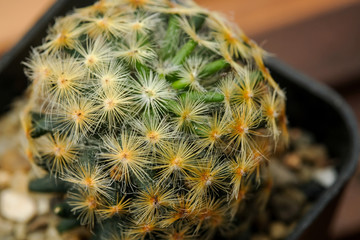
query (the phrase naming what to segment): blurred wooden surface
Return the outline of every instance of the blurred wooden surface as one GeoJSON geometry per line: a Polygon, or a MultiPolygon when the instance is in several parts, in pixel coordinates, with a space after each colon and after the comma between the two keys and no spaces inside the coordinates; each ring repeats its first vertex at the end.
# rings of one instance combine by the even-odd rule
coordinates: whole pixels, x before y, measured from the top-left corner
{"type": "Polygon", "coordinates": [[[293,24],[320,14],[328,12],[357,2],[357,0],[277,0],[199,0],[195,0],[198,4],[207,8],[207,9],[219,11],[225,14],[230,19],[234,21],[248,34],[252,36],[293,24]]]}
{"type": "Polygon", "coordinates": [[[259,41],[265,41],[264,48],[277,56],[297,69],[309,75],[318,80],[326,83],[334,87],[340,87],[346,84],[351,84],[359,78],[360,74],[360,0],[358,2],[348,6],[344,6],[311,18],[307,19],[295,24],[270,31],[265,31],[253,37],[259,41]]]}
{"type": "MultiPolygon", "coordinates": [[[[352,107],[360,121],[360,0],[251,0],[195,0],[201,5],[209,9],[219,11],[238,24],[248,35],[259,43],[267,50],[291,65],[295,68],[316,79],[332,86],[339,91],[352,107]]],[[[0,0],[0,55],[12,47],[55,0],[0,0]]],[[[332,236],[338,239],[360,239],[360,167],[346,190],[334,223],[332,236]]]]}
{"type": "Polygon", "coordinates": [[[36,21],[56,0],[0,0],[0,54],[4,52],[13,46],[26,32],[36,21]]]}

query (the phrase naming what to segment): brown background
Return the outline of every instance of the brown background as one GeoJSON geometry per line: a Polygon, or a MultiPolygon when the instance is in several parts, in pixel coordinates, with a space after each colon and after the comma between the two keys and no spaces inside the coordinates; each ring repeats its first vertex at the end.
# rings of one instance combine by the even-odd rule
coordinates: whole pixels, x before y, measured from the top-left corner
{"type": "MultiPolygon", "coordinates": [[[[222,0],[197,0],[195,1],[209,9],[222,12],[230,19],[236,22],[250,37],[254,39],[267,50],[294,67],[315,79],[331,86],[341,93],[352,107],[360,123],[360,1],[356,0],[222,0]]],[[[0,0],[0,55],[10,49],[36,21],[47,8],[55,1],[53,0],[0,0]]],[[[360,239],[360,168],[355,175],[346,190],[340,206],[338,210],[332,230],[332,237],[339,239],[360,239]]]]}

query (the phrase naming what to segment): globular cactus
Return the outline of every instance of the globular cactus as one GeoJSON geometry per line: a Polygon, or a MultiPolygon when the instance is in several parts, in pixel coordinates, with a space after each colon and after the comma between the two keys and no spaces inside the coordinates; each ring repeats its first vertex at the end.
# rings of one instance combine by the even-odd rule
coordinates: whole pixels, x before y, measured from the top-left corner
{"type": "Polygon", "coordinates": [[[68,192],[63,202],[56,207],[56,212],[67,219],[59,228],[63,230],[73,223],[78,222],[91,228],[100,237],[118,239],[210,239],[216,234],[231,233],[245,219],[250,197],[270,185],[266,177],[267,161],[277,147],[285,143],[287,136],[284,94],[273,79],[263,62],[264,51],[235,27],[218,14],[203,9],[190,0],[184,1],[156,0],[102,0],[91,6],[75,10],[67,16],[56,19],[42,45],[33,49],[30,59],[26,63],[26,73],[31,81],[28,93],[28,102],[22,118],[27,141],[26,152],[30,160],[47,171],[50,177],[32,181],[31,190],[68,192]]]}

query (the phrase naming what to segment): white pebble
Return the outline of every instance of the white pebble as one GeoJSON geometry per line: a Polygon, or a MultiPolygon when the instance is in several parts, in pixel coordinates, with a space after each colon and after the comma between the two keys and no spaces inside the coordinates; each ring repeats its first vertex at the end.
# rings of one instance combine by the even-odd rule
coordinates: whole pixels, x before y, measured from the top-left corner
{"type": "Polygon", "coordinates": [[[314,172],[313,179],[319,183],[321,185],[326,188],[328,188],[333,185],[337,178],[337,174],[336,170],[332,167],[326,167],[328,168],[323,168],[315,170],[314,172]]]}
{"type": "Polygon", "coordinates": [[[34,217],[36,213],[36,205],[32,199],[28,195],[21,193],[15,191],[10,189],[8,189],[1,192],[0,201],[0,207],[2,216],[10,220],[17,221],[15,222],[23,223],[28,221],[34,217]]]}
{"type": "Polygon", "coordinates": [[[41,196],[37,199],[37,201],[38,215],[43,215],[49,213],[50,209],[50,203],[48,198],[41,196]]]}

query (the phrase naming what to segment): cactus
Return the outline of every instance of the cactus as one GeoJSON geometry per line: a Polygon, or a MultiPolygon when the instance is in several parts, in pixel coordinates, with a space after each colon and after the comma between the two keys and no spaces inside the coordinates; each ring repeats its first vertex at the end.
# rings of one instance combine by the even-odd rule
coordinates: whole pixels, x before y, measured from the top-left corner
{"type": "Polygon", "coordinates": [[[267,162],[278,146],[286,144],[287,135],[284,94],[270,74],[263,61],[264,51],[238,29],[221,16],[200,7],[190,0],[178,2],[167,0],[102,0],[89,7],[77,9],[65,17],[56,19],[42,45],[34,48],[29,59],[25,63],[27,75],[32,82],[28,90],[28,102],[23,111],[22,121],[26,137],[26,153],[31,162],[47,172],[48,176],[32,180],[30,190],[46,192],[67,192],[64,201],[55,207],[55,212],[66,219],[59,224],[59,230],[64,231],[79,224],[88,226],[96,236],[111,239],[210,239],[217,234],[227,235],[232,232],[253,213],[245,213],[251,204],[245,200],[252,196],[261,202],[270,183],[267,178],[267,162]]]}

